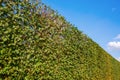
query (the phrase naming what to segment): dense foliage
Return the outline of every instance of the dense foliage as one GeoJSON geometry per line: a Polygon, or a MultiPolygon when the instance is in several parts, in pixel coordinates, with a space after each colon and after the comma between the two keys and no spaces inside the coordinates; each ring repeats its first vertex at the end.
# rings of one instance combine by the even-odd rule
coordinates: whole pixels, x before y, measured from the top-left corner
{"type": "Polygon", "coordinates": [[[96,43],[64,19],[64,17],[60,15],[55,11],[51,9],[45,5],[40,1],[38,2],[34,0],[29,1],[27,0],[0,0],[0,80],[25,80],[59,80],[120,80],[120,63],[113,58],[108,54],[96,43]]]}

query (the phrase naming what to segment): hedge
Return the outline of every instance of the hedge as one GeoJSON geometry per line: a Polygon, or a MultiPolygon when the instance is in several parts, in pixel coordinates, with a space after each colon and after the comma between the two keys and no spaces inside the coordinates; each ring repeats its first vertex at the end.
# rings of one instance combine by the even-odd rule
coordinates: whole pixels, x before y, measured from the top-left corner
{"type": "Polygon", "coordinates": [[[120,63],[116,60],[99,46],[99,45],[86,35],[84,34],[80,31],[73,25],[68,22],[65,18],[49,7],[44,4],[40,1],[34,0],[0,0],[0,80],[33,80],[120,80],[120,63]]]}

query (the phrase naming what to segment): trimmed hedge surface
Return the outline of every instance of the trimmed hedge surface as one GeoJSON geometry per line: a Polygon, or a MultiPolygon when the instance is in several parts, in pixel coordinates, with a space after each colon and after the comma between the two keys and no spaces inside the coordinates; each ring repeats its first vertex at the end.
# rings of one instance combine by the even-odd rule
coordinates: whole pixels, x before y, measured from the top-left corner
{"type": "Polygon", "coordinates": [[[64,17],[60,15],[55,11],[48,7],[40,1],[38,2],[34,0],[29,1],[25,0],[0,0],[0,80],[33,80],[120,80],[120,62],[119,62],[112,57],[106,52],[96,43],[76,28],[73,25],[66,21],[64,17]]]}

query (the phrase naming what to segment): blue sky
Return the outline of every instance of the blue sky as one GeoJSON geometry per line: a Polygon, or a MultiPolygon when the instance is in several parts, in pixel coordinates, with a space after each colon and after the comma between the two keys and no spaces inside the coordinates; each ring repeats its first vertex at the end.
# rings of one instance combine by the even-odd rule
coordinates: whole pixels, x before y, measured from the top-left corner
{"type": "Polygon", "coordinates": [[[58,13],[64,16],[67,20],[68,21],[76,26],[81,31],[86,34],[96,42],[110,54],[115,58],[118,59],[120,59],[120,0],[42,0],[42,1],[53,9],[58,11],[58,13]]]}

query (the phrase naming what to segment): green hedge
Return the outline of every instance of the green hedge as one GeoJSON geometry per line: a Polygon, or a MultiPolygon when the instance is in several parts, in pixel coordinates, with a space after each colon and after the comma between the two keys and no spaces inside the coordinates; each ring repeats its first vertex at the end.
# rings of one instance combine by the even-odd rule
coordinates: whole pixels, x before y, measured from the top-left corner
{"type": "Polygon", "coordinates": [[[106,52],[96,43],[76,28],[73,25],[66,21],[64,17],[60,15],[55,11],[48,7],[40,1],[39,2],[31,0],[29,3],[27,0],[0,0],[0,80],[33,80],[87,80],[120,80],[120,62],[117,61],[113,58],[106,52]]]}

